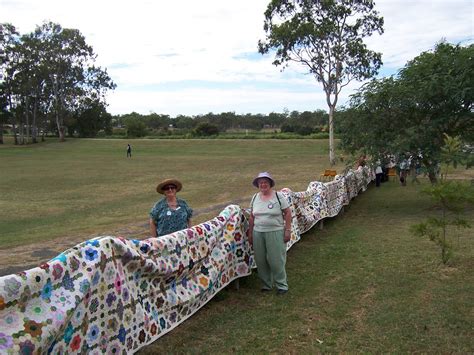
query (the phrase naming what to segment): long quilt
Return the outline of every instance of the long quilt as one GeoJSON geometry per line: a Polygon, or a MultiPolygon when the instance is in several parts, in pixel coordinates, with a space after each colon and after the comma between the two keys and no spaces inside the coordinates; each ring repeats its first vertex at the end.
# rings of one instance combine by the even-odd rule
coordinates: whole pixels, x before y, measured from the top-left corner
{"type": "MultiPolygon", "coordinates": [[[[236,279],[250,274],[254,265],[252,249],[245,236],[248,228],[248,211],[236,205],[229,205],[215,218],[191,228],[158,238],[135,240],[107,236],[86,241],[66,251],[39,267],[0,278],[0,354],[79,353],[98,354],[109,353],[132,353],[162,336],[190,317],[223,288],[236,279]]],[[[283,188],[282,193],[289,200],[293,218],[291,241],[287,244],[289,249],[307,231],[322,219],[336,216],[344,205],[367,187],[374,176],[368,168],[340,176],[330,183],[311,182],[305,192],[295,192],[283,188]]]]}

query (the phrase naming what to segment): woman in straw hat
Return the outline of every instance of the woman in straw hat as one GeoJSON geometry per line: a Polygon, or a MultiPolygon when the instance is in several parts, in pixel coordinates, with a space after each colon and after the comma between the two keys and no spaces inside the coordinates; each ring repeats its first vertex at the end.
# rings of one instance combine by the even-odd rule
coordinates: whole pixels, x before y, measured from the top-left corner
{"type": "Polygon", "coordinates": [[[150,212],[150,220],[149,220],[151,236],[154,237],[166,235],[171,233],[191,227],[191,219],[193,211],[188,205],[185,200],[177,198],[176,194],[182,189],[182,183],[176,179],[165,179],[156,188],[157,192],[164,195],[164,197],[154,205],[150,212]]]}
{"type": "Polygon", "coordinates": [[[262,287],[262,291],[270,291],[275,284],[278,295],[284,295],[288,290],[287,276],[285,268],[286,260],[286,244],[291,238],[291,213],[288,202],[284,196],[273,190],[275,182],[268,172],[261,172],[253,181],[253,185],[259,189],[258,193],[253,196],[251,203],[251,210],[249,222],[248,238],[254,249],[254,255],[259,277],[263,283],[262,287]]]}

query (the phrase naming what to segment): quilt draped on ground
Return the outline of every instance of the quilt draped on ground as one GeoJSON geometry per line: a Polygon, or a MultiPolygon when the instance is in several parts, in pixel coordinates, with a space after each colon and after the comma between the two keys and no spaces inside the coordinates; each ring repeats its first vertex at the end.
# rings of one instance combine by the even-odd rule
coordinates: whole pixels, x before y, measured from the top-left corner
{"type": "MultiPolygon", "coordinates": [[[[253,251],[246,238],[248,211],[236,205],[229,205],[214,219],[185,230],[161,237],[142,240],[130,240],[118,237],[99,237],[79,244],[38,267],[16,274],[0,277],[0,353],[51,353],[126,354],[134,352],[173,329],[197,311],[224,287],[237,278],[249,275],[254,266],[253,251]]],[[[333,217],[374,179],[373,171],[366,167],[336,177],[333,182],[311,182],[305,192],[293,192],[289,189],[280,190],[289,202],[293,217],[291,241],[287,245],[288,249],[307,231],[324,218],[333,217]]]]}

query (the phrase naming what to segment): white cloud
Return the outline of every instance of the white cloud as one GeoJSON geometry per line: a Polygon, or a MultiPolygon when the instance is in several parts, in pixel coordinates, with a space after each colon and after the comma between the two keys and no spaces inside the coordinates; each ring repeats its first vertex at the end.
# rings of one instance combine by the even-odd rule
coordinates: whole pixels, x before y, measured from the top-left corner
{"type": "Polygon", "coordinates": [[[385,20],[385,33],[381,36],[374,36],[367,41],[383,54],[384,67],[395,68],[401,68],[410,60],[424,51],[433,49],[434,45],[443,38],[452,43],[457,43],[461,40],[468,39],[473,40],[473,14],[474,6],[472,0],[454,0],[450,1],[438,0],[396,1],[392,0],[376,1],[376,7],[385,20]]]}
{"type": "Polygon", "coordinates": [[[180,114],[189,115],[204,114],[210,112],[216,113],[233,111],[239,114],[281,112],[286,108],[291,110],[297,105],[299,111],[314,110],[318,107],[325,107],[325,98],[322,92],[316,90],[300,93],[283,90],[256,90],[252,88],[241,88],[224,90],[216,89],[200,89],[191,88],[173,92],[151,92],[121,91],[110,95],[108,102],[118,108],[120,112],[128,113],[132,111],[146,113],[153,112],[175,116],[180,114]],[[129,101],[134,102],[134,110],[129,110],[129,101]]]}
{"type": "MultiPolygon", "coordinates": [[[[52,21],[67,27],[79,29],[98,55],[98,64],[106,68],[118,87],[108,98],[111,113],[148,112],[195,115],[210,112],[233,111],[243,113],[265,113],[273,111],[327,109],[322,90],[312,77],[304,74],[305,69],[294,64],[282,73],[279,68],[272,66],[272,56],[261,57],[257,53],[257,41],[264,38],[263,25],[263,14],[269,0],[242,0],[234,2],[218,0],[187,1],[139,0],[84,0],[80,1],[58,0],[3,0],[0,4],[0,22],[11,22],[22,33],[30,32],[44,21],[52,21]],[[254,58],[247,57],[254,53],[254,58]]],[[[422,51],[429,50],[442,38],[455,43],[473,38],[472,0],[419,0],[413,1],[391,0],[378,0],[375,6],[385,18],[385,32],[383,36],[374,35],[368,42],[372,49],[383,52],[384,68],[393,72],[422,51]]],[[[339,102],[343,104],[358,82],[345,89],[339,102]]]]}

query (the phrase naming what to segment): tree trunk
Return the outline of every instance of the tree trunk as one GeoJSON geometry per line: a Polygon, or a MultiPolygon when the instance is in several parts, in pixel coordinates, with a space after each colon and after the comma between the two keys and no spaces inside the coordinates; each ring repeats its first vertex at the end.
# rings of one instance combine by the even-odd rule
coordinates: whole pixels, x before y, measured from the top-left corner
{"type": "Polygon", "coordinates": [[[32,141],[33,143],[37,143],[37,135],[38,131],[36,122],[37,110],[37,95],[35,95],[34,102],[33,115],[32,134],[32,141]]]}
{"type": "Polygon", "coordinates": [[[59,140],[60,142],[64,142],[65,140],[65,134],[64,123],[63,125],[59,116],[59,113],[57,113],[56,116],[56,120],[58,131],[59,136],[59,140]]]}
{"type": "Polygon", "coordinates": [[[19,129],[19,144],[23,145],[24,143],[25,145],[24,130],[24,124],[21,113],[18,114],[19,121],[19,125],[18,123],[19,129]]]}
{"type": "Polygon", "coordinates": [[[4,140],[3,135],[4,126],[3,122],[0,122],[0,144],[4,144],[4,140]]]}
{"type": "Polygon", "coordinates": [[[336,162],[335,158],[334,147],[334,127],[333,123],[334,111],[334,106],[330,104],[329,109],[329,156],[330,166],[334,166],[336,162]]]}
{"type": "Polygon", "coordinates": [[[62,116],[61,117],[60,112],[63,112],[62,108],[65,107],[61,104],[63,103],[62,98],[62,97],[59,93],[57,81],[54,86],[55,86],[55,90],[56,110],[56,122],[58,131],[59,139],[60,143],[65,141],[65,133],[64,120],[62,116]]]}
{"type": "Polygon", "coordinates": [[[14,145],[18,145],[18,141],[17,130],[16,126],[15,121],[13,121],[12,126],[13,133],[14,137],[14,145]]]}
{"type": "Polygon", "coordinates": [[[423,159],[423,164],[426,169],[427,174],[431,184],[436,184],[437,182],[437,168],[438,164],[437,163],[433,163],[431,160],[427,159],[423,159]]]}
{"type": "Polygon", "coordinates": [[[435,173],[436,172],[430,171],[428,174],[429,179],[431,183],[432,184],[436,184],[437,182],[437,177],[435,173]]]}
{"type": "MultiPolygon", "coordinates": [[[[14,145],[18,145],[18,141],[16,127],[16,123],[15,125],[16,119],[16,113],[13,117],[12,124],[12,128],[14,139],[14,145]]],[[[11,95],[8,96],[10,112],[14,112],[12,110],[12,106],[11,95]]]]}
{"type": "Polygon", "coordinates": [[[30,133],[29,114],[29,100],[28,96],[26,96],[25,105],[25,113],[26,131],[26,144],[29,144],[30,142],[30,133]]]}

